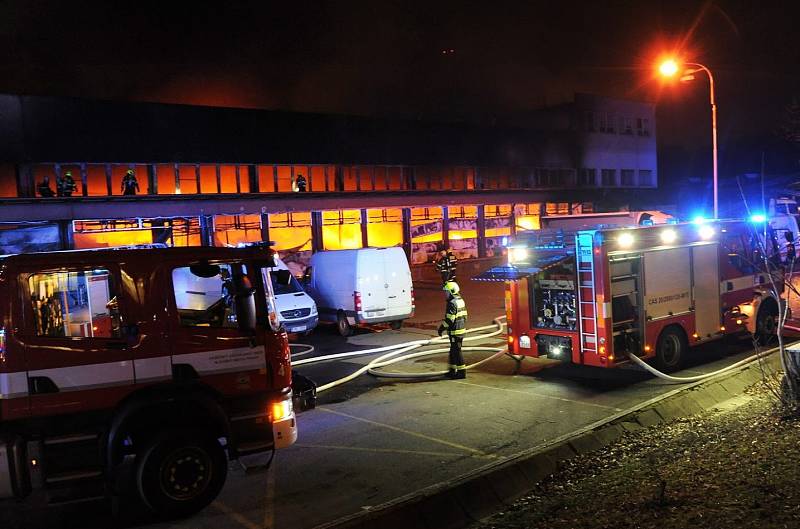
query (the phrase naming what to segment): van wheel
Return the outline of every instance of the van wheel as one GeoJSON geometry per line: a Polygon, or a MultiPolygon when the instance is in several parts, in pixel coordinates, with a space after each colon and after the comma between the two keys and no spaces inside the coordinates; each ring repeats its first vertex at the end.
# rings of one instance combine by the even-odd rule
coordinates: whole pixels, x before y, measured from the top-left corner
{"type": "Polygon", "coordinates": [[[144,503],[158,515],[167,518],[185,517],[200,511],[214,500],[221,490],[226,480],[227,472],[227,456],[218,441],[197,430],[171,430],[154,437],[136,457],[136,484],[139,495],[144,503]]]}
{"type": "Polygon", "coordinates": [[[398,330],[402,328],[403,320],[396,320],[390,322],[391,328],[394,330],[398,330]]]}
{"type": "Polygon", "coordinates": [[[344,312],[340,310],[337,314],[337,330],[341,336],[346,337],[352,335],[353,331],[352,327],[349,323],[347,317],[344,312]]]}
{"type": "Polygon", "coordinates": [[[656,347],[656,355],[655,359],[656,367],[661,371],[667,373],[676,371],[682,367],[688,347],[686,336],[680,328],[672,326],[664,329],[660,335],[656,347]]]}
{"type": "Polygon", "coordinates": [[[756,321],[756,331],[755,336],[761,346],[768,345],[774,342],[777,333],[778,315],[778,311],[777,304],[770,299],[762,304],[758,311],[756,321]]]}

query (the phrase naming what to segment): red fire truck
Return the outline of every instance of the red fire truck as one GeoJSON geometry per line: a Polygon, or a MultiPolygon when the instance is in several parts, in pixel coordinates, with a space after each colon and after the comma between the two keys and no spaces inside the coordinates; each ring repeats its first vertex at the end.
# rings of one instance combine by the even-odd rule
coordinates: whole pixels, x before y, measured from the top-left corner
{"type": "MultiPolygon", "coordinates": [[[[272,281],[286,282],[290,278],[269,273],[274,264],[270,248],[235,248],[109,249],[0,256],[0,499],[26,499],[39,505],[73,502],[135,492],[152,511],[167,516],[187,515],[204,507],[218,494],[226,480],[227,459],[288,446],[296,440],[297,432],[292,404],[290,357],[287,338],[277,318],[272,281]]],[[[0,501],[0,510],[15,503],[0,501]]]]}
{"type": "Polygon", "coordinates": [[[750,331],[764,337],[774,334],[780,302],[773,293],[770,275],[764,269],[757,231],[745,221],[710,222],[583,230],[570,235],[563,232],[543,230],[520,233],[508,246],[509,265],[491,269],[475,279],[505,281],[509,350],[514,354],[560,360],[588,366],[613,367],[628,361],[628,353],[653,360],[663,372],[679,369],[689,347],[717,339],[729,334],[750,331]]]}

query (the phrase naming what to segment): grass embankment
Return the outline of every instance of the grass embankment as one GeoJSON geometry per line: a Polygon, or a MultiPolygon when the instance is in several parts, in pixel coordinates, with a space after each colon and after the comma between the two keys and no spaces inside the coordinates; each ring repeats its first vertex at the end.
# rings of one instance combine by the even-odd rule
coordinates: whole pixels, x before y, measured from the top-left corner
{"type": "Polygon", "coordinates": [[[545,528],[550,529],[605,528],[674,528],[701,527],[705,529],[800,528],[800,420],[783,416],[776,410],[775,396],[760,382],[739,397],[703,414],[627,434],[611,447],[567,462],[557,473],[540,484],[532,493],[504,511],[477,525],[473,529],[545,528]]]}

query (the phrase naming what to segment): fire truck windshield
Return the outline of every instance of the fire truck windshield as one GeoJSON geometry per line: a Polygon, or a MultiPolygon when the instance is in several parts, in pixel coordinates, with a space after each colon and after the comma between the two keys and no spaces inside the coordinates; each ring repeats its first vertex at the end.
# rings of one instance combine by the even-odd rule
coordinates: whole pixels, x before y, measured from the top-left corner
{"type": "Polygon", "coordinates": [[[535,274],[530,282],[533,318],[536,327],[564,330],[575,330],[577,320],[575,278],[575,262],[574,257],[570,257],[535,274]]]}

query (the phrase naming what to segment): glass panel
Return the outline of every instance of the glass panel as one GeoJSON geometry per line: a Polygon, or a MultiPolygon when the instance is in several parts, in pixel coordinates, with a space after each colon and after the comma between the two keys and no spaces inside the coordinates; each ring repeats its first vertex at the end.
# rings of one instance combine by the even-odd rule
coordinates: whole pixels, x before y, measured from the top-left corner
{"type": "Polygon", "coordinates": [[[119,336],[120,322],[117,299],[109,271],[104,269],[96,269],[88,271],[32,274],[28,279],[34,317],[35,335],[55,337],[86,337],[107,338],[119,336]]]}
{"type": "Polygon", "coordinates": [[[236,246],[241,243],[252,242],[258,242],[262,240],[260,215],[254,214],[252,215],[218,215],[214,217],[214,240],[215,246],[236,246]]]}
{"type": "MultiPolygon", "coordinates": [[[[201,188],[199,192],[209,194],[215,194],[219,192],[217,185],[216,171],[216,167],[212,165],[202,165],[200,168],[200,182],[201,188]]],[[[235,191],[235,184],[234,189],[235,191]]]]}
{"type": "Polygon", "coordinates": [[[311,212],[293,212],[291,213],[269,214],[269,238],[275,243],[273,247],[276,251],[279,251],[280,257],[295,276],[302,277],[310,261],[312,247],[311,212]]]}
{"type": "Polygon", "coordinates": [[[389,247],[402,245],[403,240],[402,225],[402,209],[369,209],[368,214],[367,236],[369,245],[377,247],[389,247]]]}
{"type": "Polygon", "coordinates": [[[292,192],[292,170],[291,166],[278,166],[278,192],[292,192]]]}
{"type": "Polygon", "coordinates": [[[336,211],[326,211],[322,212],[323,222],[322,230],[323,240],[323,248],[327,250],[350,249],[361,248],[362,244],[360,210],[340,210],[336,211]]]}
{"type": "Polygon", "coordinates": [[[259,165],[257,168],[259,187],[259,192],[275,192],[274,171],[274,167],[270,165],[259,165]]]}
{"type": "Polygon", "coordinates": [[[176,194],[174,165],[170,164],[158,164],[156,168],[158,188],[158,194],[176,194]]]}
{"type": "Polygon", "coordinates": [[[172,275],[175,300],[181,326],[192,326],[234,328],[238,328],[236,311],[234,277],[241,284],[248,284],[242,265],[232,265],[221,264],[219,268],[219,273],[211,277],[201,277],[192,272],[191,267],[183,267],[174,269],[172,275]]]}
{"type": "MultiPolygon", "coordinates": [[[[230,165],[224,165],[220,167],[220,193],[237,193],[236,174],[236,166],[230,165]]],[[[242,172],[241,171],[242,179],[246,184],[247,176],[247,170],[245,165],[242,172]]],[[[243,192],[247,192],[244,189],[243,192]]]]}
{"type": "Polygon", "coordinates": [[[326,191],[325,170],[325,166],[314,166],[310,168],[310,173],[309,190],[315,192],[322,192],[326,191]]]}
{"type": "Polygon", "coordinates": [[[441,207],[433,207],[429,208],[411,208],[411,215],[412,262],[414,264],[429,262],[433,262],[438,252],[444,249],[443,238],[443,216],[441,207]]]}

